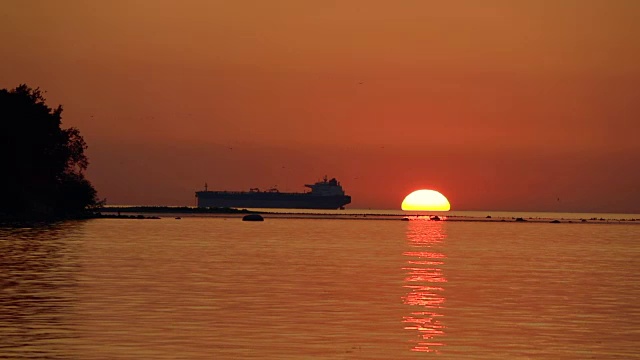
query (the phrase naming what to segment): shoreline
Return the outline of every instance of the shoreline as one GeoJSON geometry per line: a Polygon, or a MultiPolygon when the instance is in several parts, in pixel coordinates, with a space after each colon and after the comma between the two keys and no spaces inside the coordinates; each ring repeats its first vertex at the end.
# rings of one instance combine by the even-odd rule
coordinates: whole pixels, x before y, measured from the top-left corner
{"type": "MultiPolygon", "coordinates": [[[[145,214],[154,214],[153,219],[162,214],[167,217],[175,215],[177,219],[182,216],[191,217],[238,217],[249,214],[260,214],[266,219],[325,219],[348,220],[383,220],[406,221],[436,221],[447,222],[526,223],[554,223],[609,224],[640,224],[640,219],[632,218],[615,218],[593,217],[587,218],[545,217],[495,216],[488,215],[481,217],[477,216],[449,215],[438,213],[431,214],[423,213],[405,214],[377,212],[373,213],[362,212],[354,213],[339,213],[305,212],[310,210],[305,208],[302,212],[290,211],[271,211],[267,209],[253,210],[230,208],[210,208],[159,206],[114,206],[97,209],[99,215],[95,218],[134,218],[138,219],[145,214]]],[[[557,215],[565,215],[563,212],[557,215]]]]}
{"type": "MultiPolygon", "coordinates": [[[[494,223],[551,223],[574,224],[635,224],[640,225],[640,218],[625,218],[601,217],[607,214],[602,214],[598,217],[566,217],[567,213],[556,213],[558,216],[549,216],[555,213],[546,213],[542,217],[528,216],[534,213],[518,213],[508,214],[502,211],[500,215],[490,215],[482,216],[475,214],[469,215],[434,213],[395,213],[391,210],[376,210],[372,212],[356,209],[357,213],[341,212],[332,213],[305,209],[273,209],[281,211],[268,211],[271,209],[260,209],[254,210],[231,208],[203,208],[180,206],[114,206],[98,208],[86,213],[74,216],[31,219],[8,218],[0,220],[0,227],[37,227],[64,221],[75,220],[102,219],[147,219],[176,218],[174,219],[215,217],[222,218],[238,218],[250,214],[258,214],[267,219],[312,219],[412,221],[459,222],[494,223]]],[[[573,215],[597,215],[577,213],[573,215]]]]}

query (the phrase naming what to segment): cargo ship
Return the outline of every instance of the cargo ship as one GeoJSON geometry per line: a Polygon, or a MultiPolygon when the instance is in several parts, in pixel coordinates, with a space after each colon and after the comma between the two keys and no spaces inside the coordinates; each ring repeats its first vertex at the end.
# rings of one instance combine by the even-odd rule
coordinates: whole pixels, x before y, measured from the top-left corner
{"type": "Polygon", "coordinates": [[[351,202],[351,196],[347,195],[338,181],[334,178],[328,180],[326,175],[323,180],[319,181],[314,184],[305,184],[304,186],[310,188],[311,192],[297,193],[292,193],[280,192],[274,188],[264,191],[257,188],[253,188],[248,191],[209,191],[205,183],[205,191],[196,191],[197,205],[200,208],[218,207],[239,208],[276,208],[299,209],[338,209],[343,207],[351,202]]]}

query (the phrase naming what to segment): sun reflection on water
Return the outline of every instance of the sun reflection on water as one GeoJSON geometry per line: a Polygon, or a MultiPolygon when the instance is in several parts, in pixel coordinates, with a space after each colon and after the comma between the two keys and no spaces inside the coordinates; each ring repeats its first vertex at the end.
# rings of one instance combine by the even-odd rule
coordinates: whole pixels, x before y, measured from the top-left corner
{"type": "Polygon", "coordinates": [[[418,331],[419,336],[411,350],[423,352],[438,352],[438,348],[444,345],[442,338],[445,334],[445,327],[442,322],[443,315],[439,312],[446,300],[443,286],[447,281],[442,269],[446,256],[440,252],[446,238],[446,234],[444,230],[444,224],[440,221],[414,220],[407,223],[407,234],[408,246],[413,249],[402,254],[408,258],[403,269],[407,272],[403,287],[409,290],[403,298],[403,302],[411,307],[410,314],[403,317],[406,330],[418,331]]]}

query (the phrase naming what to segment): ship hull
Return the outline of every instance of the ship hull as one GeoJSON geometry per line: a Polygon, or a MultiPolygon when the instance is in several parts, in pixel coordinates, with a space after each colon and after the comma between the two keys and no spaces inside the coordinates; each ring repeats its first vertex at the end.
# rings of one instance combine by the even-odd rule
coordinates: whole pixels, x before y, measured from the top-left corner
{"type": "Polygon", "coordinates": [[[337,209],[351,202],[351,197],[347,195],[333,196],[319,196],[308,193],[248,192],[201,191],[196,193],[198,207],[218,207],[241,208],[275,208],[298,209],[337,209]]]}

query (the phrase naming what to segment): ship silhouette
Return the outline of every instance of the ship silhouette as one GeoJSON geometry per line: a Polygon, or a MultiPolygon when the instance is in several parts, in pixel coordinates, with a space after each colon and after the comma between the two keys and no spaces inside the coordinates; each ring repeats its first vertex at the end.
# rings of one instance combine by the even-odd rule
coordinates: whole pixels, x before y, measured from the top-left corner
{"type": "Polygon", "coordinates": [[[210,207],[253,208],[276,208],[299,209],[336,209],[341,208],[351,202],[351,196],[346,195],[340,183],[334,178],[329,179],[325,176],[322,181],[319,181],[313,184],[305,184],[304,186],[310,188],[311,192],[295,193],[280,192],[275,188],[262,191],[258,188],[252,188],[247,191],[210,191],[205,183],[205,190],[196,192],[197,206],[201,208],[210,207]]]}

